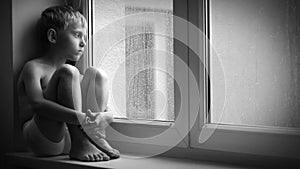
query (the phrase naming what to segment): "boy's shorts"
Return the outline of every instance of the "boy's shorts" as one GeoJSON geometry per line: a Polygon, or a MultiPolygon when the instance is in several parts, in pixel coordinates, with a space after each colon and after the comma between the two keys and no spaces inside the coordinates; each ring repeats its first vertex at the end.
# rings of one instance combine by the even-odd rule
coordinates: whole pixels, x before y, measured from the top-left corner
{"type": "Polygon", "coordinates": [[[39,156],[48,156],[59,155],[65,153],[69,150],[66,150],[67,146],[66,145],[66,140],[67,134],[69,138],[69,134],[67,129],[66,132],[66,136],[59,142],[54,142],[45,137],[41,132],[35,122],[34,118],[32,118],[32,119],[26,122],[23,127],[23,135],[28,145],[30,150],[34,153],[39,156]]]}

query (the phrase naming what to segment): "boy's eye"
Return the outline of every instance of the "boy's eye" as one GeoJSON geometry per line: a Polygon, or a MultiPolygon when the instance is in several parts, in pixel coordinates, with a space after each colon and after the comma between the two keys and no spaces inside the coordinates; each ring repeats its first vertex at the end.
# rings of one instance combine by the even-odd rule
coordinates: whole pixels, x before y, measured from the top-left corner
{"type": "Polygon", "coordinates": [[[75,36],[77,38],[81,38],[81,34],[80,33],[76,33],[75,36]]]}

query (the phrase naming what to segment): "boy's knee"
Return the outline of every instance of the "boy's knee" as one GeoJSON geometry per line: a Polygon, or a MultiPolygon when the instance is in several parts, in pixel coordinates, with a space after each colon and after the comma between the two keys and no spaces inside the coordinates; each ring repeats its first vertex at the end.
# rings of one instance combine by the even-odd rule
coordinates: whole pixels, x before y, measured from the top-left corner
{"type": "Polygon", "coordinates": [[[97,72],[96,77],[96,81],[107,82],[108,78],[107,74],[101,69],[100,68],[97,72]]]}
{"type": "Polygon", "coordinates": [[[91,67],[87,69],[86,72],[87,74],[94,75],[95,77],[95,79],[96,81],[107,82],[108,78],[108,75],[101,69],[96,68],[92,67],[91,67]]]}
{"type": "Polygon", "coordinates": [[[71,65],[67,64],[63,64],[58,70],[61,76],[66,77],[73,77],[71,78],[77,77],[79,78],[80,77],[80,73],[78,69],[75,67],[71,65]]]}

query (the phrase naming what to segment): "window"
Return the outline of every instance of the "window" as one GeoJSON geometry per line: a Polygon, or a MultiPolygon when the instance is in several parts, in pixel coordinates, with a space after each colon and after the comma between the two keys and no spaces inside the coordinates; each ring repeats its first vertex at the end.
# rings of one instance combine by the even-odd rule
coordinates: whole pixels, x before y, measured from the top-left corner
{"type": "Polygon", "coordinates": [[[108,104],[111,109],[115,113],[115,117],[130,119],[159,120],[162,121],[174,121],[174,96],[173,63],[173,24],[172,20],[173,8],[172,0],[156,1],[142,0],[117,0],[113,1],[109,0],[98,0],[93,2],[92,6],[93,10],[93,49],[93,66],[103,69],[110,76],[109,83],[111,96],[108,104]],[[111,42],[116,42],[105,49],[100,47],[110,43],[111,42]],[[108,40],[113,39],[114,41],[108,40]]]}
{"type": "MultiPolygon", "coordinates": [[[[108,74],[110,82],[110,99],[108,105],[115,114],[115,123],[110,126],[107,130],[107,139],[111,141],[137,143],[162,146],[167,147],[150,153],[157,154],[175,146],[184,147],[188,147],[188,75],[187,66],[181,67],[177,66],[187,61],[188,54],[186,46],[182,45],[175,40],[174,36],[179,35],[187,42],[187,25],[182,25],[179,30],[174,26],[178,22],[173,20],[173,15],[181,15],[178,9],[187,6],[187,1],[159,0],[96,0],[92,1],[86,1],[84,5],[85,13],[89,21],[89,39],[87,55],[83,61],[83,68],[90,66],[98,67],[102,69],[108,74]]],[[[149,153],[149,149],[144,153],[149,153]]]]}
{"type": "Polygon", "coordinates": [[[300,138],[298,105],[297,96],[299,94],[297,84],[297,73],[298,67],[294,61],[298,56],[297,52],[298,45],[296,28],[299,15],[294,9],[299,5],[296,1],[280,0],[269,1],[265,0],[254,1],[224,0],[204,0],[203,5],[203,23],[203,28],[206,38],[203,38],[205,57],[205,67],[200,67],[200,76],[199,83],[202,87],[203,93],[207,93],[204,99],[203,107],[200,111],[200,115],[196,125],[191,132],[193,137],[191,141],[191,147],[242,153],[276,156],[294,157],[299,155],[297,142],[300,138]]]}
{"type": "Polygon", "coordinates": [[[142,153],[159,154],[173,147],[177,148],[196,149],[190,154],[197,152],[201,153],[201,149],[262,155],[292,157],[299,156],[298,146],[300,141],[298,105],[297,100],[297,67],[292,58],[296,59],[298,39],[290,33],[297,32],[297,24],[293,21],[298,20],[292,6],[297,5],[296,1],[280,0],[271,1],[265,0],[254,1],[224,0],[165,0],[161,1],[107,0],[95,0],[88,3],[86,7],[90,26],[89,57],[83,62],[87,66],[98,66],[107,70],[114,83],[111,88],[116,94],[109,104],[116,110],[118,119],[107,132],[108,139],[120,149],[142,153]],[[290,59],[281,57],[287,54],[291,55],[290,59]],[[283,96],[283,101],[275,96],[283,96]],[[289,68],[288,63],[295,65],[289,68]],[[156,19],[157,13],[161,17],[156,19]],[[154,12],[156,15],[147,15],[154,12]],[[171,19],[169,14],[174,14],[171,19]]]}
{"type": "MultiPolygon", "coordinates": [[[[267,0],[254,1],[222,0],[210,0],[210,31],[211,43],[219,60],[222,64],[222,69],[217,62],[216,57],[211,57],[211,71],[212,89],[217,88],[219,84],[224,84],[223,79],[226,79],[226,99],[224,105],[224,111],[222,117],[219,111],[212,111],[211,123],[216,123],[252,126],[287,127],[300,128],[300,113],[297,112],[300,106],[298,99],[300,94],[299,89],[299,66],[297,65],[298,53],[300,42],[296,36],[298,35],[297,28],[297,23],[300,18],[300,15],[292,9],[300,7],[298,3],[286,0],[273,0],[271,6],[267,0]],[[220,78],[220,73],[223,77],[223,70],[225,78],[220,78]]],[[[219,93],[212,90],[212,100],[218,102],[218,98],[223,98],[219,93]]]]}

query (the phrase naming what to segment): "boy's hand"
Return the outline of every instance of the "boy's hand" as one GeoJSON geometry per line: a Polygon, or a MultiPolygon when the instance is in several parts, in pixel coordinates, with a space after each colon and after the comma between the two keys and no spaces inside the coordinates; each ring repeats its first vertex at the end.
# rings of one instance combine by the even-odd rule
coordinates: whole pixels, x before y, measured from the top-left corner
{"type": "Polygon", "coordinates": [[[91,112],[91,111],[89,108],[86,114],[88,118],[89,116],[89,120],[94,121],[96,120],[97,116],[99,116],[100,115],[101,117],[101,112],[91,112]]]}
{"type": "Polygon", "coordinates": [[[91,112],[91,110],[88,110],[86,114],[87,116],[86,124],[87,122],[87,124],[91,124],[91,127],[96,126],[94,127],[105,128],[108,126],[108,122],[107,121],[103,115],[103,112],[91,112]]]}
{"type": "Polygon", "coordinates": [[[105,138],[105,131],[104,129],[112,122],[113,118],[111,114],[107,112],[91,112],[91,110],[88,110],[86,114],[86,119],[84,122],[83,126],[87,134],[102,138],[105,138]]]}

